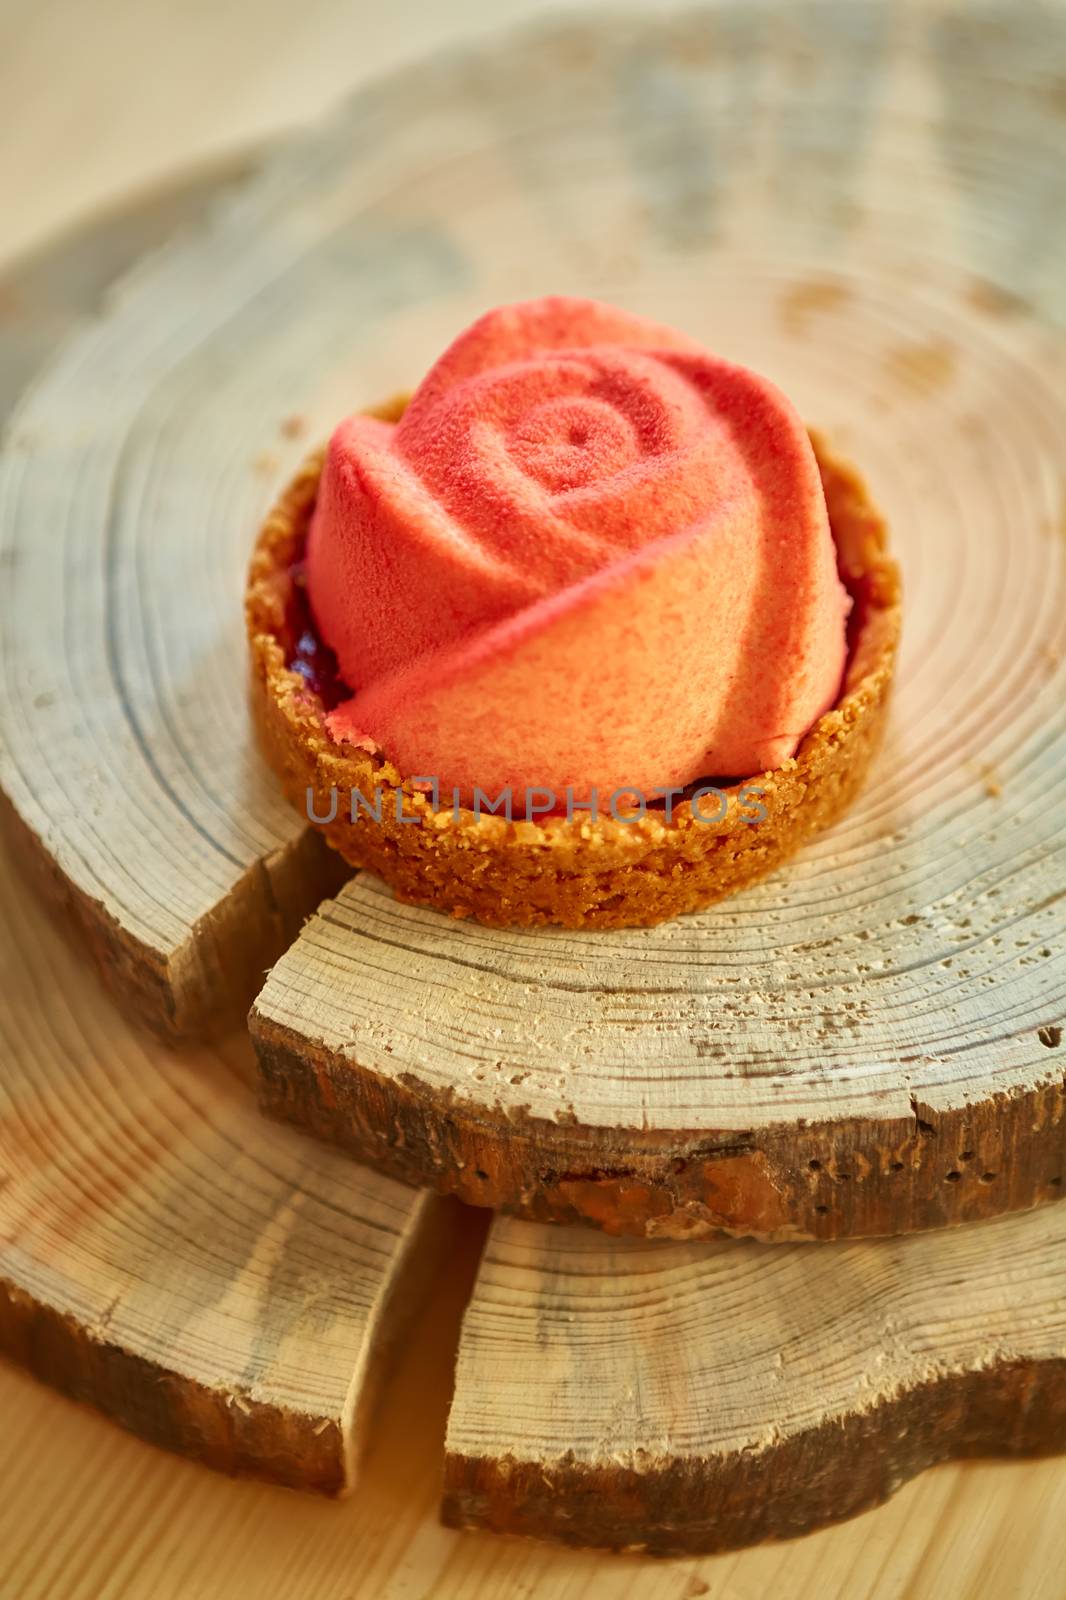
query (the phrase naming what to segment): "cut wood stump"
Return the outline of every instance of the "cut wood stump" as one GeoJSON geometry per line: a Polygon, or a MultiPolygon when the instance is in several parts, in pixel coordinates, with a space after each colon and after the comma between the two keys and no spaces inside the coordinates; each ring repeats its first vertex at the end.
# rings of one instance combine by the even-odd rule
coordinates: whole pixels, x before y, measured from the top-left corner
{"type": "MultiPolygon", "coordinates": [[[[247,715],[239,595],[256,528],[278,487],[339,416],[414,384],[449,338],[486,306],[564,285],[668,318],[714,349],[773,375],[827,441],[866,475],[904,562],[907,604],[894,733],[865,809],[745,907],[781,939],[748,943],[749,911],[723,912],[713,928],[735,928],[730,997],[772,995],[773,1028],[752,1017],[759,1073],[789,1056],[774,1033],[787,971],[793,1010],[826,1009],[826,1031],[852,1026],[803,950],[835,940],[854,980],[871,991],[906,962],[914,979],[898,1016],[904,1056],[950,1052],[969,1037],[975,984],[985,984],[990,1028],[1008,1039],[995,1070],[1013,1078],[1020,1040],[1053,1020],[1066,986],[1052,967],[1018,987],[1011,916],[1038,934],[1027,910],[1060,890],[1066,612],[1061,527],[1065,309],[1056,232],[1060,176],[1046,164],[1061,131],[1052,97],[1033,91],[1019,142],[979,146],[951,118],[975,100],[943,56],[884,26],[884,6],[826,11],[823,103],[845,130],[812,162],[794,129],[810,112],[794,63],[809,43],[801,29],[753,26],[750,6],[721,4],[710,17],[635,18],[610,29],[573,23],[408,70],[278,151],[212,217],[136,269],[37,379],[12,416],[0,476],[0,781],[19,840],[125,1003],[165,1032],[190,1035],[248,1004],[258,978],[340,872],[285,804],[253,745],[247,715]],[[735,105],[753,69],[773,83],[764,138],[737,147],[735,105]],[[959,1028],[918,987],[921,973],[959,1009],[959,1028]],[[1005,921],[965,920],[982,896],[999,897],[1005,921]],[[895,910],[934,922],[934,939],[895,925],[895,910]],[[922,111],[942,76],[944,114],[922,111]],[[756,970],[773,956],[774,983],[756,970]]],[[[1011,80],[1041,82],[1047,53],[1032,27],[1012,33],[1011,80]]],[[[981,21],[960,60],[999,63],[1003,41],[981,21]]],[[[797,1067],[812,1073],[810,1029],[799,1019],[797,1067]]],[[[60,251],[51,263],[58,297],[72,293],[60,251]]],[[[861,1053],[858,1074],[884,1066],[861,1053]]],[[[95,296],[99,269],[82,258],[95,296]]]]}
{"type": "MultiPolygon", "coordinates": [[[[9,522],[1,591],[4,616],[3,770],[16,844],[0,850],[0,1351],[148,1440],[229,1473],[245,1473],[332,1495],[351,1489],[383,1369],[450,1241],[449,1217],[434,1198],[373,1174],[268,1125],[255,1113],[247,1042],[175,1054],[132,1029],[15,877],[27,855],[86,934],[128,1012],[175,1033],[198,1027],[253,992],[257,977],[323,890],[341,881],[337,864],[261,791],[265,834],[221,869],[221,903],[201,925],[190,920],[205,901],[196,852],[180,857],[195,827],[162,769],[147,771],[161,747],[153,741],[131,765],[133,705],[157,722],[162,698],[175,691],[197,747],[215,695],[208,672],[168,684],[132,669],[128,706],[95,673],[112,628],[116,664],[132,643],[117,619],[136,589],[148,640],[164,609],[167,553],[148,550],[160,528],[140,528],[153,582],[124,564],[113,571],[113,607],[94,612],[91,545],[67,527],[65,577],[58,523],[37,549],[9,522]],[[173,825],[175,855],[152,857],[158,829],[173,825]],[[61,610],[75,627],[66,659],[56,628],[61,610]],[[263,867],[256,865],[273,816],[278,833],[263,867]]],[[[209,201],[256,166],[250,157],[201,174],[84,227],[4,275],[3,305],[18,309],[15,329],[4,328],[0,419],[30,373],[98,304],[133,258],[203,215],[209,201]]],[[[230,775],[254,807],[255,767],[243,742],[230,775]]],[[[171,612],[168,625],[197,632],[201,589],[191,611],[171,612]]],[[[200,579],[220,606],[217,572],[205,561],[200,579]]],[[[57,437],[76,454],[76,431],[68,416],[57,437]]],[[[10,470],[28,449],[16,423],[10,470]]],[[[233,602],[239,638],[239,580],[233,602]]]]}
{"type": "Polygon", "coordinates": [[[178,1056],[121,1020],[91,974],[14,876],[6,848],[0,863],[0,1350],[70,1396],[89,1402],[142,1437],[229,1473],[247,1473],[299,1488],[339,1495],[352,1486],[383,1364],[420,1299],[447,1224],[437,1199],[362,1169],[257,1115],[252,1094],[232,1066],[248,1069],[233,1045],[228,1060],[204,1047],[178,1056]]]}
{"type": "Polygon", "coordinates": [[[121,1000],[117,1015],[52,928],[4,876],[0,1096],[0,1347],[155,1441],[214,1464],[332,1493],[349,1486],[375,1376],[417,1293],[444,1209],[396,1175],[535,1218],[590,1222],[634,1241],[501,1221],[467,1323],[449,1442],[447,1516],[457,1522],[667,1552],[795,1532],[861,1508],[945,1453],[1054,1449],[1063,1445],[1062,1207],[1034,1205],[1063,1193],[1066,947],[1066,544],[1061,537],[1066,424],[1060,112],[1047,88],[1045,33],[943,8],[935,29],[885,29],[886,6],[828,5],[824,53],[781,17],[761,32],[748,1],[691,17],[573,25],[406,72],[279,152],[213,220],[139,268],[52,363],[11,417],[0,474],[0,780],[19,858],[35,864],[121,1000]],[[890,740],[862,803],[776,878],[702,916],[620,936],[493,932],[404,907],[366,876],[349,882],[281,799],[253,745],[244,700],[242,574],[260,517],[310,446],[341,415],[414,383],[450,336],[484,307],[567,286],[673,321],[713,348],[772,375],[870,483],[905,569],[905,636],[890,740]],[[217,1048],[173,1054],[129,1024],[187,1037],[234,1013],[323,894],[334,894],[274,967],[252,1017],[265,1105],[386,1170],[380,1177],[258,1116],[217,1048]],[[868,1244],[760,1246],[710,1237],[722,1230],[786,1241],[925,1229],[1015,1212],[979,1226],[868,1244]],[[991,82],[1026,102],[1009,145],[977,116],[991,82]],[[758,139],[738,138],[754,69],[767,84],[758,139]],[[810,74],[819,74],[819,115],[835,134],[810,158],[810,74]]]}
{"type": "Polygon", "coordinates": [[[262,159],[251,154],[203,171],[87,225],[5,274],[5,303],[17,308],[16,327],[5,331],[0,420],[6,418],[28,376],[92,315],[99,319],[64,353],[15,416],[0,491],[0,610],[4,663],[0,703],[0,812],[21,861],[85,941],[96,965],[125,1006],[160,1033],[178,1036],[208,1032],[235,1020],[254,994],[260,974],[294,935],[305,915],[347,876],[343,865],[279,805],[242,727],[239,627],[227,627],[227,595],[239,589],[243,537],[237,522],[229,543],[202,525],[203,542],[189,537],[191,482],[175,494],[176,461],[155,456],[152,419],[137,414],[160,374],[148,328],[133,326],[144,310],[114,302],[113,283],[142,254],[204,217],[210,205],[253,174],[262,159]],[[227,656],[235,694],[219,700],[227,656]]]}
{"type": "MultiPolygon", "coordinates": [[[[244,992],[323,888],[341,880],[334,863],[296,828],[287,919],[275,910],[255,934],[255,894],[232,906],[249,918],[239,943],[251,963],[234,983],[232,942],[200,929],[199,949],[213,951],[217,968],[176,983],[174,969],[134,948],[108,913],[65,879],[29,827],[8,810],[18,844],[0,851],[0,1350],[73,1398],[88,1402],[147,1440],[218,1468],[335,1496],[352,1488],[385,1364],[419,1304],[449,1234],[448,1218],[434,1199],[333,1158],[299,1138],[278,1138],[255,1113],[248,1048],[231,1042],[222,1054],[203,1048],[179,1057],[132,1031],[16,879],[17,853],[50,875],[58,897],[80,919],[128,1009],[177,1031],[244,992]]],[[[202,213],[209,199],[254,166],[244,159],[142,200],[64,240],[4,276],[5,294],[21,310],[17,341],[5,335],[0,417],[11,407],[15,388],[94,305],[128,261],[202,213]]],[[[12,693],[25,662],[8,660],[12,693]]],[[[129,866],[144,865],[133,842],[129,866]]]]}
{"type": "Polygon", "coordinates": [[[722,1231],[771,1239],[881,1235],[953,1224],[1062,1197],[1066,1163],[1066,1056],[1055,991],[1044,987],[1063,966],[1062,901],[1047,895],[1046,862],[1006,867],[991,898],[972,883],[947,904],[929,904],[930,880],[881,883],[884,850],[875,833],[841,859],[828,852],[728,907],[635,933],[500,932],[400,904],[380,882],[362,873],[319,911],[271,973],[250,1017],[266,1108],[398,1176],[534,1219],[592,1223],[611,1233],[694,1239],[722,1231]],[[874,917],[881,919],[875,942],[864,937],[874,917]],[[840,894],[833,912],[810,909],[840,894]]]}
{"type": "Polygon", "coordinates": [[[446,1445],[444,1518],[454,1526],[667,1555],[713,1552],[804,1533],[877,1505],[922,1470],[949,1458],[984,1455],[1028,1456],[1066,1450],[1066,1207],[1053,1207],[960,1230],[861,1245],[769,1247],[726,1240],[700,1251],[501,1220],[494,1224],[464,1323],[446,1445]]]}

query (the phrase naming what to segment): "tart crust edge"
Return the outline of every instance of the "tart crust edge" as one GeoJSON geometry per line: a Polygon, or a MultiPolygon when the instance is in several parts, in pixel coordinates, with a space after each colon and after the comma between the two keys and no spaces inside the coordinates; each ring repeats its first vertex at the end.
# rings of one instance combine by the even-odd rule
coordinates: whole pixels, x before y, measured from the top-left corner
{"type": "MultiPolygon", "coordinates": [[[[324,452],[312,453],[273,506],[260,532],[248,575],[245,610],[251,661],[251,704],[261,746],[289,801],[314,825],[349,864],[379,874],[401,899],[495,926],[560,925],[573,928],[648,926],[712,903],[770,872],[845,810],[862,786],[883,733],[901,626],[901,574],[888,549],[887,529],[858,474],[835,457],[820,436],[812,433],[843,582],[853,598],[848,661],[840,695],[782,767],[727,787],[728,811],[722,823],[702,822],[689,800],[675,804],[670,821],[654,809],[631,821],[585,814],[513,821],[459,807],[434,810],[430,796],[405,779],[383,756],[335,741],[326,729],[326,706],[316,689],[286,661],[286,634],[296,598],[297,573],[315,501],[324,452]],[[753,823],[738,794],[743,787],[758,787],[765,818],[753,823]]],[[[403,413],[403,396],[371,413],[392,420],[403,413]]]]}

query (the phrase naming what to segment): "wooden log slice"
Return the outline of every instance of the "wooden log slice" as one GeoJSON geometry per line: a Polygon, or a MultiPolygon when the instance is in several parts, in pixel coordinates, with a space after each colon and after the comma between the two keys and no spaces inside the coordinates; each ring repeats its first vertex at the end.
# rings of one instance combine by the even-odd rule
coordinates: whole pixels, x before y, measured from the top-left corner
{"type": "Polygon", "coordinates": [[[364,1170],[257,1115],[239,1039],[223,1056],[203,1047],[178,1056],[121,1020],[87,969],[15,877],[10,851],[0,853],[0,1263],[0,1350],[72,1397],[87,1401],[146,1439],[219,1468],[335,1495],[351,1488],[384,1362],[420,1299],[447,1226],[439,1200],[364,1170]]]}
{"type": "MultiPolygon", "coordinates": [[[[399,907],[363,879],[325,910],[272,981],[256,1022],[271,1100],[394,1168],[534,1214],[590,1217],[611,1228],[699,1234],[898,1228],[1025,1204],[1061,1190],[1061,170],[1042,21],[1005,36],[996,24],[938,9],[935,27],[893,29],[890,7],[830,5],[816,53],[801,23],[746,1],[682,20],[583,25],[405,73],[270,162],[209,228],[143,267],[35,386],[12,422],[0,479],[0,768],[16,834],[38,859],[129,1009],[174,1033],[195,1031],[242,992],[314,900],[322,856],[283,809],[247,737],[239,617],[240,574],[259,513],[304,451],[340,412],[414,381],[454,328],[491,303],[557,283],[668,314],[710,344],[772,373],[866,472],[889,513],[914,594],[896,737],[864,806],[799,866],[749,899],[625,944],[487,936],[399,907]],[[1016,141],[982,119],[997,93],[1025,95],[1016,141]],[[603,1141],[626,1146],[617,1172],[588,1159],[603,1141]]],[[[375,1372],[414,1294],[442,1212],[412,1192],[261,1121],[217,1050],[176,1057],[114,1016],[55,933],[10,885],[5,857],[1,959],[4,1071],[0,1089],[0,1344],[67,1391],[105,1408],[142,1434],[227,1469],[336,1492],[349,1484],[375,1372]]],[[[506,1505],[504,1436],[516,1462],[555,1460],[566,1491],[601,1482],[612,1494],[609,1517],[578,1497],[567,1527],[576,1537],[663,1548],[778,1530],[738,1506],[714,1509],[704,1489],[742,1438],[765,1456],[769,1386],[753,1324],[714,1316],[748,1305],[821,1350],[803,1432],[800,1382],[780,1413],[807,1439],[827,1418],[902,1419],[926,1444],[887,1448],[888,1478],[943,1448],[1046,1448],[1061,1418],[1061,1208],[878,1248],[779,1252],[614,1245],[593,1236],[526,1231],[535,1283],[504,1316],[535,1330],[520,1348],[528,1393],[559,1301],[583,1335],[594,1319],[576,1305],[557,1251],[616,1263],[584,1271],[630,1295],[598,1328],[612,1379],[581,1398],[624,1424],[547,1410],[534,1428],[511,1367],[489,1415],[467,1428],[486,1265],[452,1423],[449,1516],[554,1533],[567,1521],[548,1494],[506,1505]],[[693,1273],[718,1293],[692,1302],[735,1351],[734,1384],[767,1391],[746,1413],[740,1399],[697,1433],[647,1431],[654,1408],[631,1404],[613,1376],[649,1370],[674,1391],[658,1417],[681,1416],[705,1365],[706,1339],[671,1335],[644,1305],[671,1305],[693,1273]],[[635,1477],[599,1479],[603,1440],[652,1439],[635,1477]],[[730,1298],[724,1262],[758,1262],[762,1294],[730,1298]],[[685,1465],[658,1502],[648,1461],[685,1465]],[[642,1352],[616,1351],[624,1329],[639,1330],[642,1352]],[[632,1492],[624,1538],[615,1485],[632,1492]]],[[[803,1500],[803,1473],[782,1478],[780,1526],[795,1530],[825,1510],[803,1500]]],[[[873,1468],[834,1481],[837,1515],[876,1498],[873,1468]]],[[[580,1387],[596,1359],[576,1338],[571,1361],[580,1387]]]]}
{"type": "MultiPolygon", "coordinates": [[[[0,1350],[70,1396],[89,1402],[142,1437],[218,1468],[334,1495],[352,1488],[385,1363],[427,1288],[435,1256],[449,1241],[448,1215],[425,1196],[366,1172],[359,1174],[296,1138],[277,1139],[254,1113],[247,1046],[176,1057],[132,1033],[15,881],[13,851],[0,853],[0,1029],[0,1350]]],[[[18,308],[19,322],[4,332],[0,416],[9,410],[21,385],[136,256],[202,215],[210,199],[254,167],[249,157],[203,173],[100,219],[30,258],[3,277],[4,302],[18,308]]]]}
{"type": "Polygon", "coordinates": [[[916,1473],[951,1457],[1041,1454],[1066,1450],[1066,1208],[1056,1207],[960,1230],[861,1245],[769,1247],[727,1240],[701,1251],[504,1221],[494,1224],[464,1324],[446,1444],[444,1518],[451,1525],[664,1555],[714,1552],[809,1531],[879,1504],[916,1473]]]}
{"type": "Polygon", "coordinates": [[[592,1221],[613,1232],[699,1237],[723,1229],[775,1238],[882,1234],[972,1220],[1061,1195],[1066,964],[1066,541],[1062,539],[1066,421],[1066,300],[1054,248],[1066,203],[1060,120],[1041,93],[1047,45],[1022,21],[1006,47],[992,22],[937,9],[919,31],[890,28],[881,5],[825,12],[819,46],[764,7],[724,5],[708,18],[579,29],[465,66],[446,64],[406,103],[404,127],[416,143],[433,106],[433,175],[409,146],[392,176],[390,218],[431,215],[466,274],[445,302],[378,317],[365,341],[353,406],[411,384],[450,332],[487,303],[563,284],[667,316],[717,348],[775,376],[813,425],[866,475],[904,569],[903,647],[887,744],[859,805],[788,867],[705,914],[615,935],[492,931],[403,908],[366,878],[349,884],[275,966],[253,1014],[267,1106],[389,1170],[531,1218],[592,1221]],[[470,92],[438,120],[439,94],[462,81],[470,92]],[[1009,114],[1019,135],[1006,143],[988,131],[1009,114]],[[759,138],[744,110],[755,72],[759,138]],[[819,143],[807,140],[816,81],[819,143]]]}
{"type": "Polygon", "coordinates": [[[792,867],[708,915],[617,939],[492,935],[391,909],[370,884],[355,885],[274,971],[256,1020],[273,1104],[368,1156],[486,1202],[638,1232],[869,1233],[959,1220],[1052,1197],[1062,1149],[1066,774],[1066,551],[1061,533],[1066,386],[1055,218],[1066,214],[1053,98],[1032,94],[1008,148],[981,121],[1043,77],[1047,48],[1039,29],[1021,25],[1006,49],[994,25],[960,23],[949,6],[921,37],[887,27],[884,5],[826,11],[823,51],[762,6],[726,5],[703,17],[570,26],[402,73],[276,156],[213,223],[140,269],[38,382],[13,419],[2,469],[0,773],[27,854],[35,854],[133,1008],[180,1033],[238,998],[322,890],[322,860],[254,753],[246,711],[238,592],[258,516],[306,448],[340,413],[412,383],[451,333],[487,304],[563,284],[669,317],[712,346],[770,373],[869,479],[904,563],[907,604],[894,730],[864,802],[792,867]],[[803,138],[812,92],[797,59],[818,75],[821,126],[834,132],[815,159],[803,138]],[[764,137],[749,139],[742,110],[755,68],[767,88],[764,137]]]}
{"type": "MultiPolygon", "coordinates": [[[[96,502],[80,471],[111,420],[130,428],[130,415],[92,417],[100,397],[99,378],[77,365],[88,344],[111,349],[111,312],[72,346],[74,391],[53,417],[48,378],[41,380],[50,422],[41,435],[24,419],[33,399],[14,418],[6,468],[21,484],[6,508],[0,605],[4,651],[0,817],[15,841],[18,857],[87,943],[99,969],[127,1007],[159,1032],[180,1036],[230,1022],[246,1006],[259,976],[322,895],[342,882],[346,871],[264,791],[256,802],[258,833],[221,819],[217,799],[190,798],[216,696],[210,659],[227,631],[217,603],[225,572],[187,538],[187,528],[142,515],[121,555],[112,538],[127,482],[120,474],[111,489],[98,479],[96,502]],[[159,676],[158,660],[169,648],[181,677],[177,685],[159,676]],[[139,561],[130,547],[140,538],[147,548],[139,561]]],[[[138,257],[198,224],[221,197],[254,174],[263,156],[247,155],[204,169],[100,217],[9,270],[3,281],[3,303],[16,309],[12,327],[5,327],[0,419],[6,418],[31,373],[105,305],[116,281],[138,257]]],[[[211,779],[235,796],[254,784],[255,760],[235,727],[233,745],[211,779]]]]}
{"type": "MultiPolygon", "coordinates": [[[[896,28],[892,6],[828,0],[816,48],[801,15],[732,0],[703,15],[562,26],[407,69],[275,153],[204,229],[186,234],[131,275],[37,381],[12,418],[0,478],[1,781],[21,843],[125,1000],[162,1030],[189,1034],[248,1000],[254,981],[336,877],[261,765],[248,730],[238,593],[256,527],[274,492],[339,415],[413,384],[450,336],[488,304],[564,286],[667,317],[718,350],[770,372],[869,479],[906,559],[911,604],[898,737],[866,816],[879,822],[877,885],[929,879],[929,906],[998,885],[1007,838],[1035,856],[1058,830],[1051,706],[1061,702],[1061,540],[1062,354],[1043,323],[1064,313],[1057,218],[1065,215],[1056,97],[1044,92],[1048,47],[1042,22],[1023,15],[1004,44],[994,18],[936,6],[921,27],[896,28]],[[1010,114],[1018,135],[1004,144],[997,119],[1010,114]]],[[[848,875],[789,879],[814,918],[841,899],[840,939],[855,943],[858,900],[883,928],[852,861],[869,836],[846,825],[836,836],[848,875]]]]}
{"type": "MultiPolygon", "coordinates": [[[[959,1223],[1061,1197],[1066,1153],[1062,1037],[1051,1003],[1010,1030],[1010,1012],[989,1014],[988,972],[1022,996],[1049,962],[1034,951],[1052,910],[1038,899],[1011,907],[1011,954],[1004,960],[1001,940],[977,932],[968,961],[971,984],[951,980],[953,943],[924,959],[908,937],[916,927],[941,937],[933,914],[878,907],[896,952],[881,982],[866,989],[864,975],[809,914],[757,924],[752,899],[769,912],[775,891],[753,893],[743,911],[685,919],[642,934],[502,933],[402,905],[375,879],[362,875],[319,912],[274,969],[250,1016],[266,1108],[388,1172],[529,1218],[591,1223],[610,1232],[693,1239],[723,1231],[772,1239],[879,1235],[959,1223]],[[745,964],[759,952],[756,987],[745,964]],[[775,937],[791,960],[773,958],[775,937]]],[[[967,900],[971,930],[983,907],[967,900]]],[[[782,883],[775,904],[790,903],[782,883]]]]}

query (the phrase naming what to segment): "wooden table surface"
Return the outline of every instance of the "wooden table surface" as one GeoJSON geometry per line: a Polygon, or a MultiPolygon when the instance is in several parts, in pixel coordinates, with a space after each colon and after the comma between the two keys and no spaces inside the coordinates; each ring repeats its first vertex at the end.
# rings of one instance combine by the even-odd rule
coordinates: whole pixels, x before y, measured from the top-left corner
{"type": "MultiPolygon", "coordinates": [[[[379,1422],[361,1488],[342,1506],[248,1483],[229,1482],[141,1443],[93,1414],[45,1390],[13,1367],[0,1368],[0,1597],[94,1597],[332,1600],[519,1596],[743,1600],[762,1595],[949,1600],[971,1596],[1058,1600],[1066,1593],[1061,1531],[1066,1523],[1066,1461],[946,1466],[911,1484],[875,1514],[805,1540],[711,1559],[668,1562],[577,1553],[446,1531],[435,1520],[443,1430],[464,1276],[446,1269],[433,1310],[404,1352],[381,1400],[379,1422]]],[[[169,4],[167,0],[106,0],[81,8],[71,0],[0,0],[1,72],[6,137],[0,142],[0,264],[130,190],[301,120],[369,76],[441,45],[546,9],[546,0],[454,0],[446,7],[394,0],[385,8],[327,0],[169,4]]]]}

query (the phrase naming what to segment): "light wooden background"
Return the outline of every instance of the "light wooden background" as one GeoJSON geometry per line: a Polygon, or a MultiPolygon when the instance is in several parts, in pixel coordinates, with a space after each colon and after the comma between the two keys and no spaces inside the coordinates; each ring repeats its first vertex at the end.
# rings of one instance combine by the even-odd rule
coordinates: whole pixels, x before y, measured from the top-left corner
{"type": "MultiPolygon", "coordinates": [[[[435,1516],[449,1375],[463,1276],[448,1272],[435,1314],[408,1347],[384,1397],[363,1488],[342,1508],[249,1484],[231,1483],[162,1454],[40,1387],[15,1369],[0,1366],[0,1598],[235,1600],[362,1600],[490,1600],[497,1595],[648,1600],[753,1600],[766,1593],[823,1600],[951,1600],[965,1597],[1061,1600],[1066,1591],[1066,1462],[945,1467],[910,1485],[880,1512],[802,1542],[708,1560],[665,1563],[570,1553],[444,1531],[435,1516]]],[[[381,6],[350,0],[0,0],[0,264],[87,213],[174,172],[306,118],[364,78],[439,46],[562,5],[556,0],[392,0],[381,6]]]]}

